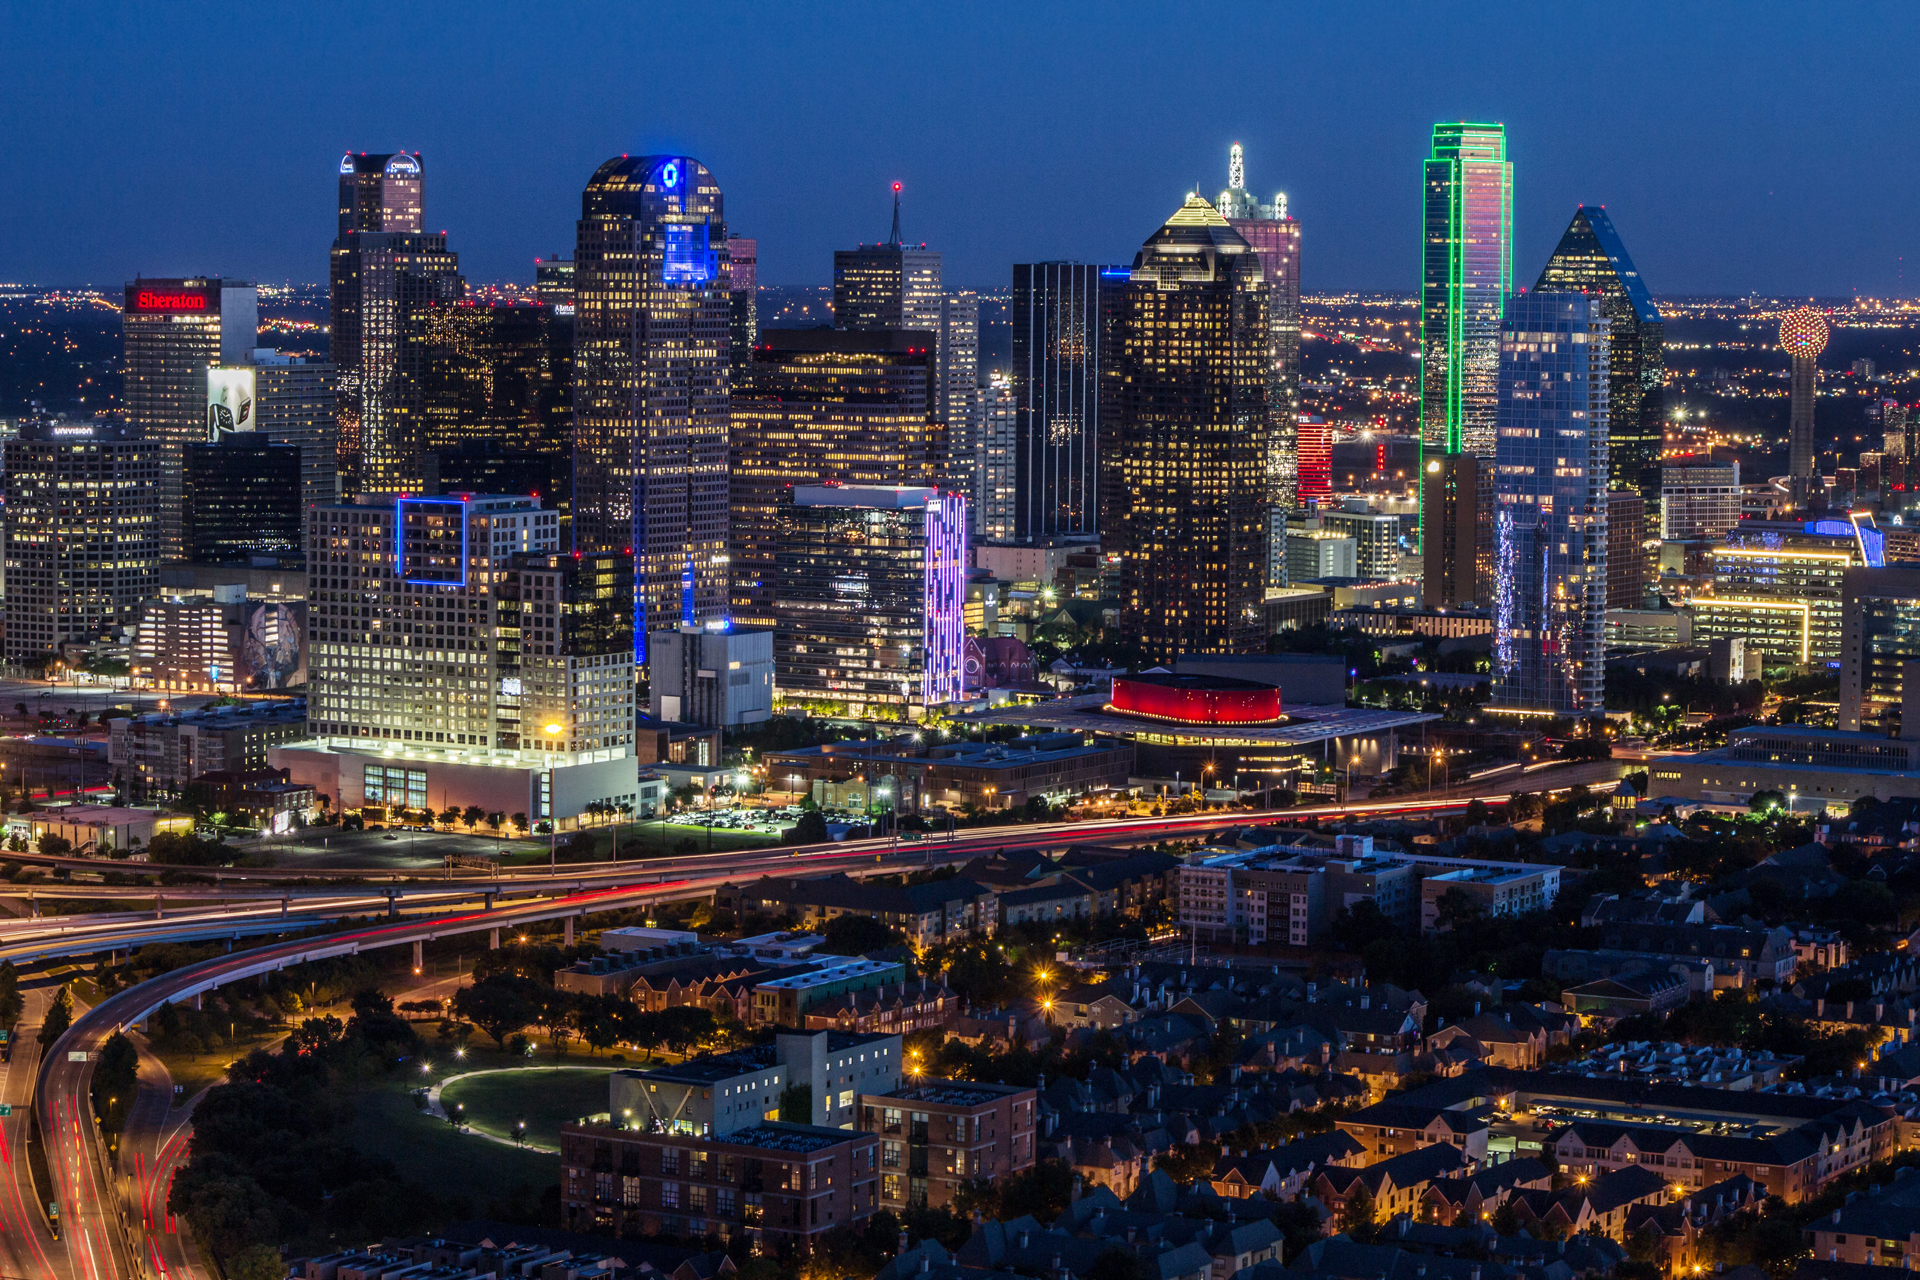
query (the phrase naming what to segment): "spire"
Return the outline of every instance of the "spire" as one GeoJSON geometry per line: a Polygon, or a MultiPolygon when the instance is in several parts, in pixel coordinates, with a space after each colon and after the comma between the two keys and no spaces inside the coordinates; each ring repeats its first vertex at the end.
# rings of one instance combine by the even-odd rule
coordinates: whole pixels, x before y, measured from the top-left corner
{"type": "Polygon", "coordinates": [[[902,188],[902,184],[896,180],[893,184],[894,203],[892,225],[888,246],[897,247],[901,245],[900,216],[900,195],[902,188]]]}
{"type": "Polygon", "coordinates": [[[1245,186],[1243,152],[1242,145],[1236,142],[1230,147],[1229,174],[1229,189],[1235,191],[1243,190],[1245,186]]]}

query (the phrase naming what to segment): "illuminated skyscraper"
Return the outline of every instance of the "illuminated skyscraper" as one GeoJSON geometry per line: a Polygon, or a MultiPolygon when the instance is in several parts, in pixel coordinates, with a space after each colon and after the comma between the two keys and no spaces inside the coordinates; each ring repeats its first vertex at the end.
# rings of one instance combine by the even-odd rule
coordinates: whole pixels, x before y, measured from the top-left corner
{"type": "Polygon", "coordinates": [[[774,648],[777,684],[790,697],[810,699],[843,715],[920,719],[927,710],[962,698],[965,595],[969,562],[966,499],[928,487],[796,485],[782,509],[780,541],[773,576],[774,648]]]}
{"type": "Polygon", "coordinates": [[[1608,590],[1608,468],[1609,326],[1603,299],[1586,294],[1535,293],[1516,296],[1508,304],[1499,342],[1499,408],[1496,465],[1495,576],[1492,588],[1495,616],[1491,710],[1562,717],[1601,712],[1604,699],[1604,622],[1608,590]]]}
{"type": "Polygon", "coordinates": [[[419,492],[423,488],[421,418],[409,410],[420,347],[409,341],[424,306],[464,297],[465,285],[444,233],[427,233],[422,230],[424,169],[418,153],[346,154],[339,164],[339,221],[330,261],[330,352],[335,368],[340,470],[345,493],[419,492]]]}
{"type": "Polygon", "coordinates": [[[1281,547],[1280,558],[1270,563],[1269,585],[1281,585],[1284,567],[1285,512],[1299,503],[1297,425],[1300,412],[1300,223],[1289,215],[1286,194],[1277,193],[1271,204],[1261,204],[1245,189],[1243,148],[1236,142],[1230,149],[1229,184],[1217,203],[1221,213],[1259,255],[1269,292],[1269,353],[1267,483],[1273,530],[1269,539],[1281,547]]]}
{"type": "Polygon", "coordinates": [[[597,170],[584,191],[575,258],[574,548],[585,551],[633,549],[636,559],[635,645],[642,647],[648,630],[724,617],[728,596],[728,360],[730,311],[722,192],[708,170],[692,157],[660,156],[612,158],[597,170]]]}
{"type": "Polygon", "coordinates": [[[1581,205],[1534,286],[1534,292],[1583,292],[1600,296],[1610,324],[1609,453],[1610,484],[1614,490],[1635,490],[1657,515],[1661,484],[1660,469],[1664,428],[1664,322],[1644,282],[1627,253],[1603,206],[1581,205]]]}
{"type": "MultiPolygon", "coordinates": [[[[1100,399],[1103,363],[1101,289],[1122,285],[1129,277],[1128,269],[1070,262],[1014,265],[1011,307],[1011,386],[1016,412],[1010,456],[1013,469],[1012,530],[1004,535],[988,534],[988,540],[1045,538],[1061,535],[1093,536],[1097,533],[1100,399]]],[[[983,492],[975,492],[976,515],[983,530],[1005,524],[999,505],[983,492]]]]}
{"type": "Polygon", "coordinates": [[[769,329],[763,333],[732,393],[731,528],[732,615],[737,624],[772,626],[770,586],[783,504],[795,486],[831,483],[923,487],[939,483],[946,453],[937,416],[938,385],[933,334],[923,331],[846,331],[819,329],[769,329]]]}
{"type": "Polygon", "coordinates": [[[157,593],[160,558],[159,505],[162,447],[118,423],[72,424],[58,421],[23,425],[18,437],[4,441],[4,554],[6,581],[4,655],[13,662],[55,654],[63,643],[95,640],[137,620],[142,602],[157,593]]]}
{"type": "Polygon", "coordinates": [[[1122,557],[1122,627],[1153,662],[1168,662],[1183,654],[1251,651],[1262,645],[1261,606],[1267,580],[1266,396],[1270,366],[1266,285],[1258,255],[1207,200],[1195,193],[1145,242],[1117,299],[1109,350],[1114,400],[1101,441],[1103,546],[1122,557]]]}
{"type": "Polygon", "coordinates": [[[1421,310],[1421,438],[1426,450],[1494,454],[1499,335],[1503,305],[1512,292],[1511,232],[1512,176],[1503,124],[1442,123],[1433,127],[1430,157],[1423,164],[1424,200],[1423,267],[1421,310]]]}
{"type": "MultiPolygon", "coordinates": [[[[210,278],[140,278],[126,285],[122,317],[125,378],[124,399],[126,422],[158,447],[161,472],[159,496],[159,533],[163,557],[177,560],[186,556],[183,528],[185,463],[187,446],[211,438],[208,368],[248,362],[258,334],[257,293],[254,284],[210,278]]],[[[252,422],[238,426],[251,431],[252,422]]]]}
{"type": "Polygon", "coordinates": [[[955,291],[941,298],[936,348],[938,370],[936,417],[944,426],[942,485],[969,495],[974,468],[973,461],[981,446],[981,399],[978,377],[979,300],[973,291],[955,291]]]}
{"type": "Polygon", "coordinates": [[[1780,346],[1790,355],[1792,371],[1790,410],[1790,492],[1796,506],[1807,507],[1821,490],[1817,473],[1814,435],[1817,362],[1827,343],[1830,329],[1821,313],[1811,307],[1803,306],[1783,317],[1779,329],[1780,346]]]}
{"type": "MultiPolygon", "coordinates": [[[[520,451],[556,455],[569,451],[572,440],[572,327],[547,304],[481,304],[465,301],[435,303],[422,308],[408,341],[419,348],[407,361],[411,383],[404,412],[422,419],[418,433],[423,449],[436,452],[478,441],[500,442],[520,451]]],[[[558,496],[544,491],[540,494],[551,506],[558,496]]]]}

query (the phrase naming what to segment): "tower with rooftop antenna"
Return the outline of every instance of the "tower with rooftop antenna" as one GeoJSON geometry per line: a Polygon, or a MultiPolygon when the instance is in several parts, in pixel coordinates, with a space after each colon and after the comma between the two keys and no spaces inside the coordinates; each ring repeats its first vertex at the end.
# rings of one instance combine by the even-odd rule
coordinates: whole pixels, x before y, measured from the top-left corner
{"type": "Polygon", "coordinates": [[[1267,585],[1285,586],[1285,525],[1287,511],[1298,505],[1298,459],[1300,300],[1299,280],[1300,224],[1288,214],[1285,193],[1277,193],[1272,204],[1260,204],[1245,187],[1244,149],[1236,141],[1229,150],[1229,185],[1217,201],[1220,213],[1255,250],[1268,285],[1268,416],[1264,474],[1269,515],[1267,585]]]}

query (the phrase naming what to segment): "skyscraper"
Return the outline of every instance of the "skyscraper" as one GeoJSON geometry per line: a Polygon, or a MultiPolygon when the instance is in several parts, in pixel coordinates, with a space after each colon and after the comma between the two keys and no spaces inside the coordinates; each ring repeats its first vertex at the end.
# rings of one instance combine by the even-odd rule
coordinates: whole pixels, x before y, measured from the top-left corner
{"type": "Polygon", "coordinates": [[[253,284],[212,278],[140,278],[126,285],[122,317],[125,376],[124,404],[127,423],[160,448],[159,533],[163,557],[176,560],[186,555],[182,529],[186,447],[210,437],[208,368],[248,362],[258,335],[257,291],[253,284]]]}
{"type": "Polygon", "coordinates": [[[1607,579],[1606,608],[1629,610],[1644,607],[1647,556],[1645,547],[1647,522],[1645,503],[1636,490],[1614,490],[1606,493],[1607,529],[1607,579]]]}
{"type": "Polygon", "coordinates": [[[340,808],[417,809],[472,806],[566,822],[596,801],[637,805],[631,559],[624,551],[559,554],[559,518],[530,496],[374,497],[307,511],[305,532],[310,584],[310,741],[278,749],[271,762],[333,795],[340,808]]]}
{"type": "Polygon", "coordinates": [[[758,343],[757,279],[757,239],[730,237],[727,242],[729,269],[728,281],[730,360],[736,379],[758,343]]]}
{"type": "Polygon", "coordinates": [[[1494,601],[1495,623],[1490,710],[1561,716],[1597,714],[1604,702],[1604,619],[1608,588],[1608,321],[1603,300],[1586,294],[1535,293],[1516,296],[1508,304],[1499,342],[1499,396],[1494,601]]]}
{"type": "Polygon", "coordinates": [[[734,621],[755,626],[771,625],[771,575],[783,505],[794,486],[830,483],[922,487],[939,484],[946,453],[937,416],[938,386],[933,333],[922,331],[767,329],[732,394],[731,529],[734,621]]]}
{"type": "Polygon", "coordinates": [[[930,709],[962,698],[963,622],[969,557],[965,498],[932,488],[796,485],[783,509],[779,548],[773,576],[774,648],[778,686],[790,697],[810,699],[841,714],[918,720],[930,709]]]}
{"type": "Polygon", "coordinates": [[[465,296],[457,255],[447,249],[445,234],[422,231],[424,170],[418,153],[346,154],[339,164],[339,221],[330,261],[331,326],[329,351],[335,367],[340,470],[347,493],[418,492],[423,487],[421,421],[407,399],[419,384],[409,376],[422,349],[409,341],[424,306],[465,296]]]}
{"type": "MultiPolygon", "coordinates": [[[[1012,445],[1013,503],[1011,538],[1025,540],[1058,536],[1094,536],[1098,533],[1099,433],[1102,368],[1102,290],[1126,282],[1128,270],[1067,261],[1014,265],[1010,311],[1012,334],[1011,386],[1015,410],[1012,445]]],[[[987,522],[993,504],[986,493],[975,492],[977,518],[987,522]]]]}
{"type": "MultiPolygon", "coordinates": [[[[556,455],[569,451],[572,441],[572,325],[558,318],[549,304],[483,304],[462,300],[430,303],[417,311],[418,322],[406,340],[417,348],[408,359],[407,413],[420,416],[419,442],[425,452],[450,450],[475,441],[500,442],[518,451],[556,455]]],[[[542,494],[550,503],[557,495],[542,494]]]]}
{"type": "Polygon", "coordinates": [[[332,504],[339,497],[336,398],[337,367],[329,360],[286,356],[268,347],[253,351],[258,430],[272,442],[300,448],[302,458],[300,505],[332,504]]]}
{"type": "Polygon", "coordinates": [[[1101,439],[1103,545],[1122,556],[1122,624],[1154,662],[1168,662],[1183,654],[1250,651],[1262,644],[1261,607],[1267,578],[1266,393],[1270,369],[1266,286],[1258,255],[1207,200],[1195,193],[1143,244],[1117,303],[1111,342],[1112,430],[1101,439]]]}
{"type": "Polygon", "coordinates": [[[1016,398],[1010,373],[995,371],[981,391],[981,445],[974,469],[973,496],[979,507],[972,514],[972,531],[984,542],[1009,542],[1017,540],[1017,492],[1018,415],[1016,398]]]}
{"type": "Polygon", "coordinates": [[[1664,321],[1602,205],[1579,207],[1533,288],[1535,292],[1583,292],[1600,296],[1610,324],[1609,377],[1609,472],[1613,490],[1634,489],[1655,512],[1660,498],[1660,466],[1664,428],[1664,321]]]}
{"type": "Polygon", "coordinates": [[[939,331],[942,294],[941,253],[902,243],[900,225],[900,184],[895,182],[892,229],[887,243],[834,252],[834,325],[841,329],[896,329],[939,331]]]}
{"type": "Polygon", "coordinates": [[[940,483],[947,488],[969,495],[975,467],[973,461],[981,446],[980,390],[978,383],[979,299],[974,291],[955,291],[942,296],[936,347],[938,367],[936,417],[945,427],[943,442],[946,451],[940,483]]]}
{"type": "Polygon", "coordinates": [[[1454,607],[1464,604],[1483,604],[1488,598],[1481,585],[1480,561],[1475,549],[1482,540],[1491,544],[1491,536],[1482,537],[1483,514],[1492,507],[1493,465],[1470,453],[1427,455],[1422,468],[1420,496],[1424,603],[1432,607],[1454,607]]]}
{"type": "Polygon", "coordinates": [[[722,192],[710,172],[691,157],[659,155],[615,158],[601,165],[584,190],[576,251],[574,547],[584,551],[632,549],[635,556],[635,643],[643,650],[647,630],[724,617],[728,596],[728,360],[730,311],[722,192]]]}
{"type": "Polygon", "coordinates": [[[1440,123],[1433,127],[1430,155],[1423,165],[1424,197],[1423,273],[1421,307],[1421,439],[1426,449],[1491,456],[1494,452],[1501,311],[1512,292],[1511,232],[1512,176],[1503,124],[1440,123]]]}
{"type": "Polygon", "coordinates": [[[1738,460],[1669,463],[1661,468],[1660,536],[1662,540],[1719,539],[1741,519],[1741,480],[1738,460]]]}
{"type": "MultiPolygon", "coordinates": [[[[1286,194],[1277,192],[1271,204],[1261,204],[1246,190],[1243,149],[1235,142],[1229,152],[1229,184],[1217,203],[1221,213],[1260,257],[1269,292],[1269,353],[1267,483],[1271,517],[1284,540],[1285,512],[1297,504],[1296,426],[1300,412],[1300,223],[1289,215],[1286,194]]],[[[1282,585],[1284,559],[1270,566],[1269,585],[1282,585]]]]}
{"type": "Polygon", "coordinates": [[[1789,493],[1797,507],[1809,507],[1820,492],[1815,450],[1815,404],[1818,358],[1827,344],[1830,329],[1819,311],[1804,305],[1781,318],[1778,342],[1791,358],[1790,437],[1789,493]]]}
{"type": "Polygon", "coordinates": [[[5,657],[14,662],[54,653],[63,642],[93,640],[137,619],[142,601],[158,590],[162,446],[119,424],[50,422],[24,425],[18,437],[4,442],[5,657]]]}
{"type": "Polygon", "coordinates": [[[231,434],[187,446],[185,469],[185,500],[183,528],[187,559],[196,564],[247,565],[264,556],[262,563],[300,562],[304,552],[302,507],[296,499],[301,490],[301,452],[296,446],[277,444],[260,431],[231,434]]]}

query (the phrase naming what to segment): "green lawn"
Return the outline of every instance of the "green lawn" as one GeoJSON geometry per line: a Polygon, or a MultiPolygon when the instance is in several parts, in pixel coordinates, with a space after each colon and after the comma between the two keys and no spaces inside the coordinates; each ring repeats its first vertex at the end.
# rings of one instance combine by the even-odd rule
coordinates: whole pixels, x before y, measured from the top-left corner
{"type": "MultiPolygon", "coordinates": [[[[622,825],[619,838],[621,862],[674,853],[684,840],[692,842],[699,852],[724,851],[770,847],[778,842],[779,836],[669,822],[664,827],[657,821],[622,825]]],[[[501,858],[502,865],[514,866],[539,864],[548,861],[549,853],[546,838],[530,838],[509,843],[501,858]]],[[[607,862],[611,860],[613,840],[610,827],[588,832],[593,841],[592,862],[607,862]]],[[[563,833],[560,843],[564,846],[573,833],[563,833]]],[[[576,863],[581,860],[562,857],[562,863],[576,863]]]]}
{"type": "Polygon", "coordinates": [[[439,1191],[457,1191],[469,1200],[474,1212],[484,1214],[490,1204],[529,1196],[536,1205],[542,1190],[559,1182],[558,1157],[514,1149],[471,1134],[456,1133],[448,1124],[417,1109],[408,1089],[415,1081],[402,1071],[397,1079],[381,1081],[349,1100],[354,1119],[341,1135],[357,1149],[389,1158],[409,1177],[439,1191]]]}
{"type": "Polygon", "coordinates": [[[441,1102],[450,1113],[457,1104],[465,1107],[465,1119],[474,1129],[510,1138],[517,1120],[525,1120],[527,1140],[538,1145],[558,1148],[561,1124],[608,1110],[608,1071],[573,1067],[538,1067],[472,1077],[444,1087],[441,1102]]]}

